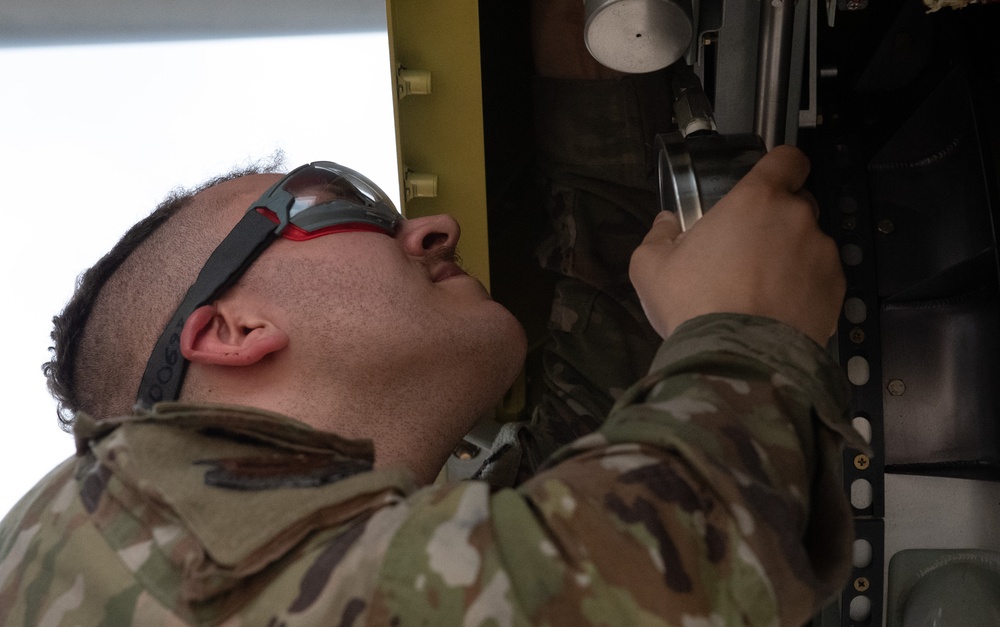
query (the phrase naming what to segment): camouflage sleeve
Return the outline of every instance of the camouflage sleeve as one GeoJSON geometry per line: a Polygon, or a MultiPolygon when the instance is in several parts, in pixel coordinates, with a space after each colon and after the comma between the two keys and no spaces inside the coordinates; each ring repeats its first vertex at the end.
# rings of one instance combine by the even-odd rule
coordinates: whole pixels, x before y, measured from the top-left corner
{"type": "Polygon", "coordinates": [[[796,625],[805,623],[840,587],[848,572],[852,532],[849,509],[840,486],[837,454],[845,438],[859,444],[848,422],[846,385],[837,365],[814,342],[777,322],[745,316],[719,315],[701,317],[682,326],[659,350],[650,373],[621,397],[600,430],[559,451],[544,471],[518,489],[492,493],[481,483],[419,493],[411,503],[411,515],[394,539],[385,559],[372,609],[375,616],[424,624],[478,624],[489,618],[500,624],[796,625]]]}
{"type": "Polygon", "coordinates": [[[0,526],[0,623],[14,625],[133,624],[318,625],[649,625],[694,626],[803,624],[840,585],[848,570],[852,524],[836,467],[841,441],[858,439],[849,426],[841,371],[819,346],[786,326],[759,318],[719,314],[685,323],[659,350],[649,374],[622,394],[603,427],[557,452],[548,468],[519,488],[494,491],[483,481],[416,490],[384,469],[309,488],[230,493],[204,484],[204,455],[264,455],[270,465],[284,456],[270,445],[226,440],[199,430],[176,433],[158,422],[100,444],[101,464],[89,456],[58,467],[0,526]],[[161,480],[129,483],[139,461],[161,480]],[[164,491],[181,475],[188,478],[176,493],[164,491]]]}
{"type": "Polygon", "coordinates": [[[476,476],[499,487],[515,487],[530,478],[557,449],[599,428],[620,396],[647,371],[661,340],[646,320],[633,290],[628,297],[617,297],[573,278],[565,277],[556,284],[549,330],[550,337],[543,351],[543,371],[540,377],[541,391],[530,421],[506,424],[494,444],[493,452],[476,476]]]}

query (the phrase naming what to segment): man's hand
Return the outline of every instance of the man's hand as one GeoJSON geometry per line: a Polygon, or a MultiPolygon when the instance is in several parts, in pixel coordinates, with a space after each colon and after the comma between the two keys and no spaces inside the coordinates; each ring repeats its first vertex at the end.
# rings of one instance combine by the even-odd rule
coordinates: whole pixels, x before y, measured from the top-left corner
{"type": "Polygon", "coordinates": [[[650,323],[664,339],[680,324],[697,316],[712,313],[739,313],[768,317],[788,324],[824,346],[835,329],[846,286],[834,242],[820,231],[816,223],[817,209],[815,199],[802,188],[809,171],[809,162],[800,150],[782,145],[771,151],[722,199],[687,232],[682,234],[676,217],[667,211],[659,216],[631,259],[630,275],[650,323]]]}

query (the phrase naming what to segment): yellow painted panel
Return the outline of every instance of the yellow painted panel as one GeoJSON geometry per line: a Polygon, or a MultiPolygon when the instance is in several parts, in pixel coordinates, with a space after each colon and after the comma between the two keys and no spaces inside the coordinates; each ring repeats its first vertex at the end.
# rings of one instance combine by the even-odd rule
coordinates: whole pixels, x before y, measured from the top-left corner
{"type": "Polygon", "coordinates": [[[489,269],[478,6],[467,0],[387,0],[387,8],[391,64],[394,75],[399,67],[432,72],[432,93],[425,95],[410,95],[396,101],[395,112],[401,182],[407,170],[438,175],[437,197],[406,199],[405,189],[401,189],[404,215],[410,218],[445,212],[455,217],[463,227],[459,250],[465,269],[489,287],[489,269]]]}

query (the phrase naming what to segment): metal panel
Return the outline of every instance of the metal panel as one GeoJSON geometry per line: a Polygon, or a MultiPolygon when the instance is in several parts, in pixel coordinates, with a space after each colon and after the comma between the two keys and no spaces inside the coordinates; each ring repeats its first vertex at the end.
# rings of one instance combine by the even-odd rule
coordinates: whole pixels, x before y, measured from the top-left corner
{"type": "Polygon", "coordinates": [[[724,3],[723,27],[718,36],[718,57],[714,93],[715,117],[719,133],[741,133],[752,132],[754,127],[754,96],[756,88],[759,9],[758,2],[730,1],[724,3]]]}
{"type": "Polygon", "coordinates": [[[488,287],[490,278],[488,243],[478,3],[455,0],[440,0],[428,3],[403,0],[388,0],[390,56],[392,66],[432,72],[432,92],[425,95],[408,96],[395,103],[401,182],[408,170],[438,175],[437,196],[406,200],[405,190],[401,189],[405,215],[412,217],[441,213],[453,215],[462,225],[462,237],[459,247],[465,269],[488,287]]]}

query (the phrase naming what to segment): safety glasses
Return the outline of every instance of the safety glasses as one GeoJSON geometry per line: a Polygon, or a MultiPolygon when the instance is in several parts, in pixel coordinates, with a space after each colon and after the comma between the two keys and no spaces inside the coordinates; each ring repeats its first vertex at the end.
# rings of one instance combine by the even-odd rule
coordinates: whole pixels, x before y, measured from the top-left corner
{"type": "Polygon", "coordinates": [[[153,348],[139,387],[137,403],[147,408],[158,402],[177,400],[187,366],[180,350],[180,336],[186,320],[196,309],[215,300],[237,281],[268,246],[278,237],[300,241],[340,232],[368,231],[392,235],[403,218],[382,190],[360,173],[332,162],[320,161],[298,167],[272,186],[258,199],[212,253],[153,348]]]}

